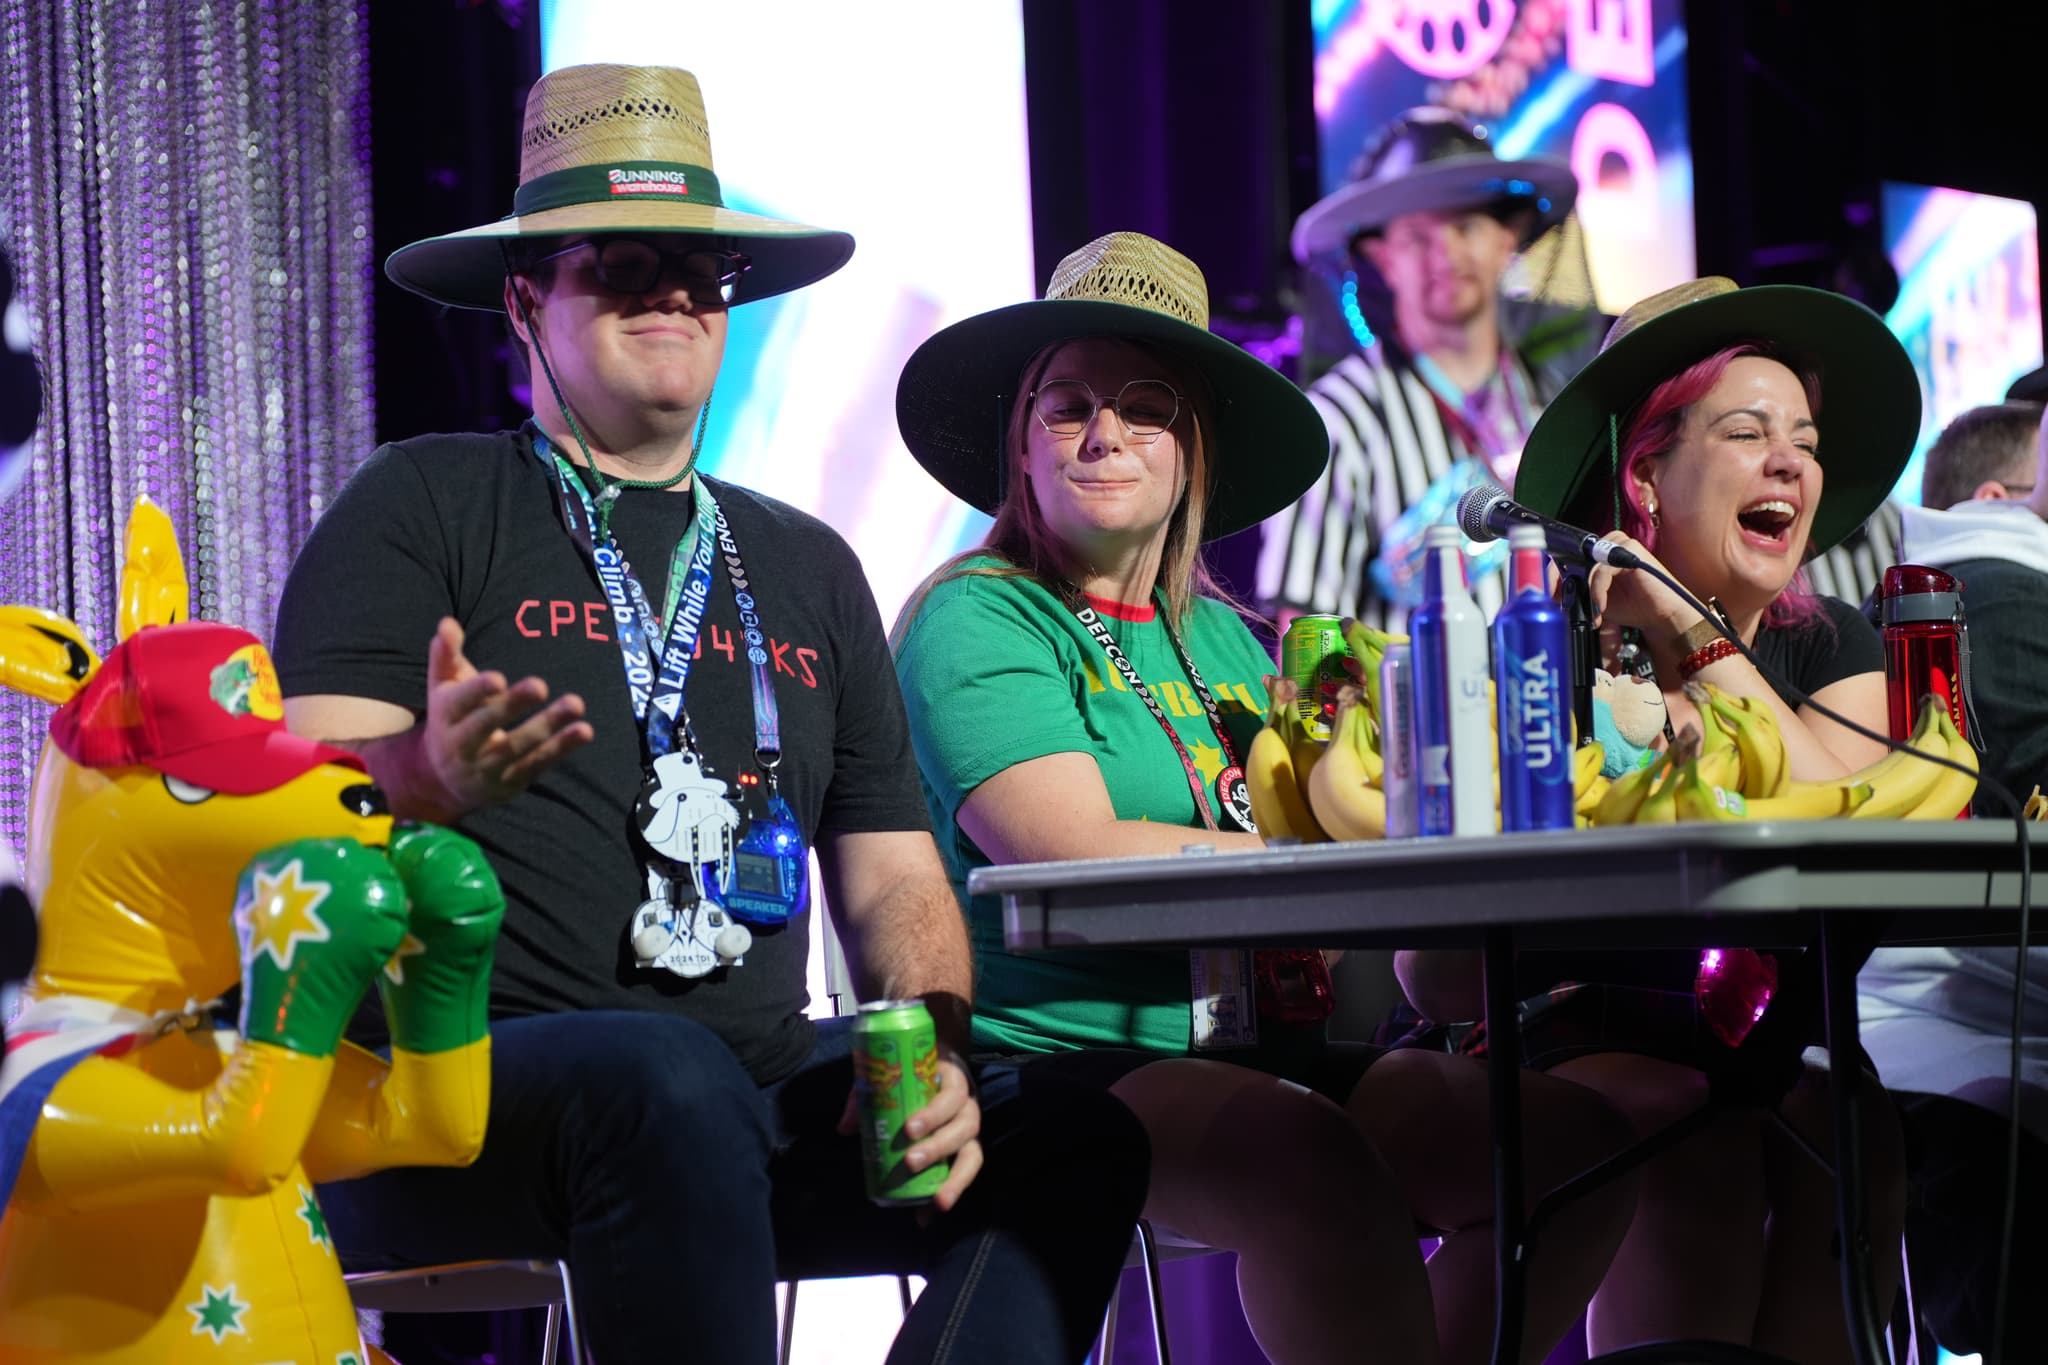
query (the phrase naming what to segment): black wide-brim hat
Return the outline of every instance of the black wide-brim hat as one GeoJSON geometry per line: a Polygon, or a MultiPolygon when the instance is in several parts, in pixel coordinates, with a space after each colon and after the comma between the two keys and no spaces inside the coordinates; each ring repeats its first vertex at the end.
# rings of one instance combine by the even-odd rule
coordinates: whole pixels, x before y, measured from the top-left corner
{"type": "Polygon", "coordinates": [[[735,239],[752,260],[731,301],[735,306],[794,290],[828,276],[846,263],[855,248],[851,234],[726,208],[713,164],[705,109],[698,81],[688,70],[655,66],[587,65],[563,68],[543,76],[529,93],[522,132],[520,180],[511,215],[493,222],[409,244],[387,258],[385,272],[396,284],[437,302],[469,309],[501,311],[506,268],[504,248],[509,240],[617,232],[693,234],[735,239]]]}
{"type": "Polygon", "coordinates": [[[1494,153],[1490,130],[1442,107],[1426,106],[1405,111],[1379,132],[1361,156],[1350,182],[1321,199],[1297,218],[1291,237],[1292,254],[1303,265],[1315,259],[1349,259],[1352,240],[1361,233],[1381,231],[1396,218],[1413,213],[1487,209],[1504,201],[1524,204],[1530,212],[1518,245],[1524,246],[1566,218],[1576,201],[1578,183],[1568,164],[1558,158],[1536,157],[1503,160],[1494,153]]]}
{"type": "Polygon", "coordinates": [[[1257,524],[1298,499],[1322,474],[1330,456],[1327,430],[1312,403],[1292,382],[1241,348],[1208,330],[1208,291],[1195,263],[1163,243],[1138,233],[1118,232],[1099,238],[1061,261],[1043,299],[1003,307],[951,324],[920,345],[903,368],[895,397],[899,427],[910,452],[947,490],[984,513],[995,513],[1004,495],[1005,427],[1025,365],[1044,347],[1060,341],[1099,337],[1154,343],[1171,351],[1202,374],[1215,400],[1215,430],[1208,434],[1213,485],[1203,524],[1203,539],[1215,539],[1257,524]]]}
{"type": "Polygon", "coordinates": [[[1870,517],[1889,496],[1912,454],[1920,426],[1921,388],[1907,352],[1880,317],[1862,304],[1830,291],[1786,284],[1739,288],[1727,278],[1711,277],[1686,283],[1634,304],[1611,328],[1600,352],[1549,404],[1529,434],[1515,480],[1515,499],[1540,514],[1580,525],[1602,525],[1602,514],[1611,512],[1619,470],[1616,443],[1633,410],[1659,384],[1719,350],[1745,342],[1762,343],[1791,365],[1809,367],[1819,375],[1822,401],[1816,420],[1824,479],[1810,534],[1809,552],[1817,554],[1838,544],[1870,517]]]}

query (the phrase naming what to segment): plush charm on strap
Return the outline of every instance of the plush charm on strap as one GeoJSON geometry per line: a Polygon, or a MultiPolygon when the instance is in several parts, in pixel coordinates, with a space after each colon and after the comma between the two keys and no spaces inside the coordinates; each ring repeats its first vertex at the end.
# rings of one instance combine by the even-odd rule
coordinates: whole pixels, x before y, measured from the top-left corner
{"type": "Polygon", "coordinates": [[[185,577],[168,517],[145,500],[129,524],[117,647],[99,660],[70,621],[15,607],[0,613],[0,682],[59,704],[38,768],[28,823],[27,881],[41,929],[22,1014],[9,1031],[0,1084],[0,1361],[377,1361],[361,1338],[314,1185],[396,1165],[465,1165],[480,1152],[490,1092],[484,1001],[503,898],[476,846],[448,830],[395,828],[358,757],[287,733],[278,679],[262,643],[234,626],[189,621],[185,577]],[[343,1041],[343,1028],[373,981],[382,993],[395,1047],[388,1063],[343,1041]],[[240,1027],[215,1030],[208,1003],[240,985],[240,1027]]]}

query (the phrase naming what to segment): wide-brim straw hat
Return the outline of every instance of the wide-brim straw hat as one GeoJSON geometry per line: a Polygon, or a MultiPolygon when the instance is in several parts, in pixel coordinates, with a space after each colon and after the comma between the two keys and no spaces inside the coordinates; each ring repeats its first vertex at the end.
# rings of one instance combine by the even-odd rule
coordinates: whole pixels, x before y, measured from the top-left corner
{"type": "Polygon", "coordinates": [[[1810,534],[1810,554],[1829,550],[1865,522],[1889,496],[1912,453],[1920,425],[1921,391],[1907,351],[1877,314],[1846,296],[1805,286],[1771,285],[1740,288],[1724,277],[1707,277],[1661,292],[1628,308],[1612,327],[1599,353],[1551,402],[1530,432],[1516,476],[1515,498],[1535,512],[1580,525],[1603,525],[1612,516],[1620,454],[1616,446],[1632,412],[1656,386],[1717,351],[1745,342],[1762,343],[1788,364],[1812,368],[1820,379],[1822,406],[1815,416],[1825,477],[1810,534]]]}
{"type": "Polygon", "coordinates": [[[1519,241],[1522,247],[1566,218],[1575,203],[1578,183],[1568,164],[1553,157],[1533,157],[1505,160],[1495,154],[1490,130],[1442,107],[1425,106],[1405,111],[1377,133],[1360,156],[1349,183],[1315,203],[1296,220],[1290,240],[1296,261],[1306,264],[1316,259],[1349,259],[1352,240],[1361,233],[1381,231],[1395,219],[1410,213],[1476,210],[1507,201],[1525,203],[1530,212],[1519,241]]]}
{"type": "Polygon", "coordinates": [[[1103,236],[1060,261],[1043,299],[1004,307],[954,323],[929,338],[911,355],[900,376],[896,398],[898,425],[911,453],[947,490],[983,512],[996,512],[1004,492],[1006,424],[1027,364],[1042,348],[1061,341],[1103,337],[1158,344],[1201,373],[1214,399],[1216,429],[1206,434],[1213,484],[1202,530],[1205,541],[1245,529],[1295,501],[1319,478],[1328,462],[1328,434],[1318,413],[1301,390],[1271,367],[1209,330],[1208,290],[1203,275],[1190,259],[1155,239],[1132,231],[1103,236]]]}
{"type": "Polygon", "coordinates": [[[430,299],[461,308],[501,310],[507,240],[608,232],[700,234],[739,239],[753,262],[731,301],[736,305],[794,290],[832,274],[850,258],[855,243],[848,233],[726,208],[714,166],[702,93],[694,74],[677,68],[583,64],[543,75],[528,95],[521,139],[521,170],[511,215],[494,222],[409,244],[388,257],[385,271],[396,284],[430,299]]]}

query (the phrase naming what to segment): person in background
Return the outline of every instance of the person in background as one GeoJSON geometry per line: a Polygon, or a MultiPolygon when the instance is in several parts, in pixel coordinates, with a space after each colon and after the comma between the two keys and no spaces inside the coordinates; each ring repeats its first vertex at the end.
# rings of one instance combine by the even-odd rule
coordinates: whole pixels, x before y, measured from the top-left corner
{"type": "MultiPolygon", "coordinates": [[[[1918,391],[1906,353],[1875,313],[1839,295],[1790,285],[1740,289],[1726,279],[1701,279],[1655,295],[1627,309],[1592,362],[1556,397],[1532,431],[1518,480],[1517,499],[1536,513],[1600,530],[1687,587],[1769,670],[1751,664],[1686,600],[1645,571],[1595,567],[1589,581],[1610,668],[1655,679],[1676,728],[1697,718],[1682,686],[1693,680],[1772,708],[1795,779],[1841,777],[1882,755],[1885,746],[1819,714],[1818,703],[1883,736],[1888,726],[1882,650],[1875,630],[1850,604],[1802,592],[1797,567],[1862,524],[1890,490],[1910,456],[1919,421],[1918,391]]],[[[1721,1099],[1705,1127],[1647,1163],[1634,1223],[1594,1304],[1588,1330],[1595,1353],[1650,1340],[1700,1339],[1749,1345],[1807,1365],[1853,1359],[1842,1316],[1832,1183],[1759,1109],[1770,1105],[1809,1140],[1825,1144],[1829,1112],[1824,1073],[1802,1070],[1801,1051],[1820,1039],[1818,953],[1780,954],[1776,990],[1733,1031],[1705,1014],[1703,984],[1749,990],[1737,977],[1710,976],[1722,953],[1627,949],[1522,953],[1519,965],[1526,1061],[1606,1095],[1647,1137],[1721,1099]]],[[[1896,1284],[1904,1186],[1896,1114],[1871,1085],[1864,1115],[1877,1304],[1889,1304],[1896,1284]]],[[[1416,1010],[1441,1025],[1480,1013],[1476,954],[1404,953],[1396,964],[1416,1010]]]]}
{"type": "MultiPolygon", "coordinates": [[[[983,546],[938,568],[908,603],[893,634],[914,743],[942,853],[970,924],[980,972],[975,1042],[1036,1071],[1076,1077],[1110,1090],[1144,1122],[1154,1153],[1148,1216],[1183,1235],[1237,1253],[1244,1312],[1272,1361],[1483,1361],[1492,1339],[1491,1206],[1484,1067],[1472,1060],[1327,1042],[1319,1022],[1278,986],[1236,952],[1006,951],[995,898],[966,894],[970,871],[994,864],[1179,852],[1196,841],[1220,851],[1259,849],[1239,768],[1261,719],[1272,660],[1203,569],[1201,543],[1251,524],[1293,498],[1322,470],[1328,448],[1314,408],[1289,381],[1207,329],[1208,289],[1195,263],[1152,238],[1124,231],[1097,239],[1060,262],[1044,299],[973,316],[928,339],[907,363],[898,387],[898,421],[911,452],[948,490],[997,519],[983,546]],[[1417,1223],[1445,1236],[1425,1271],[1415,1245],[1417,1223]]],[[[1628,1217],[1629,1181],[1569,1206],[1534,1258],[1524,1360],[1539,1361],[1580,1312],[1628,1217]]],[[[1585,1089],[1529,1074],[1523,1097],[1532,1198],[1621,1144],[1626,1129],[1585,1089]]]]}
{"type": "MultiPolygon", "coordinates": [[[[1309,394],[1328,432],[1329,468],[1304,495],[1266,519],[1256,579],[1258,601],[1281,622],[1298,613],[1347,615],[1398,632],[1420,595],[1423,532],[1430,523],[1454,523],[1457,498],[1468,486],[1490,480],[1512,491],[1524,441],[1547,401],[1597,348],[1599,318],[1593,313],[1503,301],[1501,283],[1518,252],[1565,218],[1576,200],[1577,184],[1566,164],[1550,158],[1500,159],[1487,129],[1443,108],[1421,107],[1404,113],[1375,135],[1350,182],[1308,209],[1295,224],[1291,242],[1298,261],[1332,262],[1386,288],[1392,316],[1372,318],[1370,337],[1309,386],[1309,394]]],[[[1505,549],[1474,564],[1473,596],[1490,618],[1505,596],[1505,549]]]]}
{"type": "MultiPolygon", "coordinates": [[[[2016,1200],[2014,1264],[2038,1264],[2048,1220],[2048,948],[2026,949],[2025,981],[2016,983],[2013,948],[1920,947],[1878,949],[1858,978],[1863,1043],[1900,1107],[1907,1138],[1909,1189],[1905,1231],[1915,1303],[1939,1343],[1952,1352],[2016,1360],[2048,1359],[2048,1320],[2019,1300],[2007,1307],[2005,1338],[1994,1348],[1992,1319],[2004,1209],[2016,1200]],[[2015,985],[2022,994],[2019,1187],[2005,1188],[2007,1144],[2014,1113],[2010,1078],[2015,985]]],[[[1905,508],[1905,559],[1960,577],[1969,635],[1973,724],[1985,771],[2021,801],[2048,778],[2048,630],[2043,629],[2048,580],[2048,428],[2041,404],[2010,401],[1965,411],[1948,425],[1927,452],[1919,506],[1905,508]]],[[[1983,818],[2009,819],[2004,803],[1980,788],[1975,812],[1983,818]]]]}
{"type": "Polygon", "coordinates": [[[292,568],[275,637],[291,727],[359,751],[396,814],[455,825],[487,851],[508,897],[491,996],[493,1087],[485,1154],[465,1171],[394,1170],[322,1189],[335,1244],[351,1263],[411,1265],[507,1258],[567,1259],[590,1352],[597,1361],[766,1362],[774,1357],[776,1279],[890,1269],[929,1277],[888,1358],[1070,1364],[1085,1355],[1115,1283],[1145,1189],[1145,1136],[1113,1100],[1058,1078],[984,1069],[978,1101],[967,1066],[972,967],[966,934],[933,845],[879,615],[855,553],[820,520],[694,469],[727,336],[728,309],[804,286],[839,269],[854,248],[848,235],[723,206],[697,78],[673,67],[573,66],[550,72],[530,92],[512,216],[401,248],[386,264],[394,281],[442,305],[505,311],[536,379],[534,419],[514,433],[424,436],[375,451],[325,512],[292,568]],[[812,848],[861,999],[922,999],[937,1025],[936,1099],[905,1119],[910,1170],[951,1161],[928,1216],[868,1203],[852,1120],[851,1020],[806,1017],[812,848]]]}

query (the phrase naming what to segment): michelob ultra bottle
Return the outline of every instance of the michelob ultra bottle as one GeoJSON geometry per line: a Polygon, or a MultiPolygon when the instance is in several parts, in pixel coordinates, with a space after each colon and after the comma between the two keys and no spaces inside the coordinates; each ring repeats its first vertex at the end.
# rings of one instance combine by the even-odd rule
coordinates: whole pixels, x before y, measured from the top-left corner
{"type": "Polygon", "coordinates": [[[1462,532],[1456,526],[1436,525],[1427,529],[1423,603],[1412,614],[1410,633],[1413,647],[1420,834],[1425,837],[1494,833],[1493,752],[1486,688],[1488,669],[1486,625],[1466,586],[1462,532]]]}
{"type": "Polygon", "coordinates": [[[1569,633],[1565,613],[1548,592],[1545,532],[1538,526],[1518,525],[1510,529],[1510,591],[1492,626],[1502,830],[1508,832],[1574,828],[1574,800],[1569,671],[1569,633]]]}

